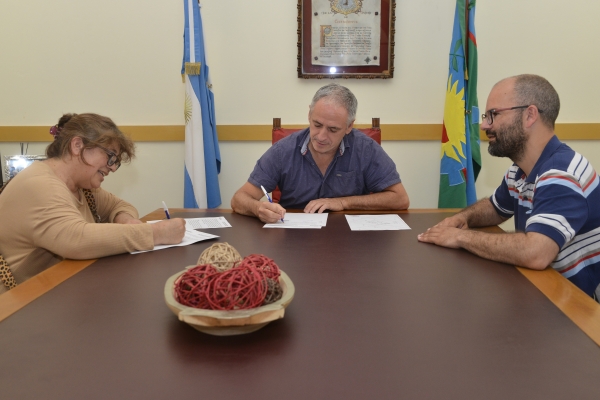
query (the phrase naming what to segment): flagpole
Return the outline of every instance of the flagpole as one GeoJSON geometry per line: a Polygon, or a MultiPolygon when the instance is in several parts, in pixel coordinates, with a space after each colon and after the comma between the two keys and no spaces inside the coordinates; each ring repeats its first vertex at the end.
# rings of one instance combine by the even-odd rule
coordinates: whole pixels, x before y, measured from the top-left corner
{"type": "Polygon", "coordinates": [[[465,59],[464,57],[465,73],[465,80],[469,80],[468,73],[468,60],[469,56],[468,47],[468,42],[470,38],[469,31],[469,0],[466,0],[465,5],[465,32],[464,51],[465,59]]]}
{"type": "Polygon", "coordinates": [[[465,0],[465,36],[463,44],[464,46],[464,70],[465,84],[464,82],[465,90],[465,115],[469,115],[472,111],[468,109],[468,90],[467,90],[469,83],[469,70],[468,72],[469,65],[468,61],[469,57],[469,42],[470,38],[469,31],[469,0],[465,0]]]}

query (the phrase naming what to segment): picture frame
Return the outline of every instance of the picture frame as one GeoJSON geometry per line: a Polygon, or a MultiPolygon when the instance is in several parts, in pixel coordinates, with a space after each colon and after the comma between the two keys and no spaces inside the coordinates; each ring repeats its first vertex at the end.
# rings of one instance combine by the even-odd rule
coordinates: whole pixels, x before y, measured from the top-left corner
{"type": "Polygon", "coordinates": [[[5,161],[4,174],[4,182],[7,182],[21,171],[30,165],[35,161],[47,159],[46,155],[13,155],[11,156],[4,156],[5,161]]]}
{"type": "MultiPolygon", "coordinates": [[[[372,5],[374,0],[298,0],[298,27],[297,31],[298,37],[297,45],[298,49],[298,78],[307,79],[341,78],[366,79],[391,79],[394,75],[395,17],[396,0],[375,0],[379,5],[378,12],[371,12],[363,6],[372,5]],[[324,16],[335,24],[345,22],[345,18],[351,18],[358,19],[364,16],[366,20],[374,21],[364,29],[379,31],[378,41],[374,34],[370,46],[351,38],[344,44],[337,46],[334,42],[333,47],[338,56],[343,57],[345,52],[354,53],[365,51],[363,57],[359,59],[365,61],[364,65],[356,65],[356,63],[345,65],[339,62],[326,65],[328,61],[322,57],[320,62],[317,47],[324,49],[330,44],[325,42],[331,34],[332,25],[313,26],[313,20],[321,18],[324,14],[330,14],[324,16]],[[353,43],[361,43],[360,48],[353,48],[353,43]],[[321,12],[313,10],[313,5],[318,6],[321,12]],[[377,13],[379,13],[379,27],[377,23],[377,13]],[[320,37],[315,36],[314,32],[320,33],[320,37]],[[368,56],[371,51],[376,56],[368,56]]],[[[353,28],[338,27],[347,31],[353,28]]]]}

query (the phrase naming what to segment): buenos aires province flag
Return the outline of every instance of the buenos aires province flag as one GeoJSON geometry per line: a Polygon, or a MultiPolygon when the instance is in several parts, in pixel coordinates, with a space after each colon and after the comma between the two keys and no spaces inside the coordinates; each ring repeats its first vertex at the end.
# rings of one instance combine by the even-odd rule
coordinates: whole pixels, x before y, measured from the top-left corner
{"type": "Polygon", "coordinates": [[[457,0],[456,5],[452,38],[450,49],[448,74],[446,82],[446,93],[442,137],[440,181],[438,208],[461,208],[476,202],[475,181],[481,167],[481,162],[479,132],[479,112],[477,94],[477,45],[474,22],[475,12],[475,0],[457,0]]]}
{"type": "Polygon", "coordinates": [[[181,73],[185,84],[185,158],[184,185],[184,208],[216,208],[221,204],[221,200],[218,177],[221,163],[216,128],[214,105],[214,98],[209,79],[209,69],[206,61],[201,18],[198,0],[184,0],[185,27],[184,34],[184,55],[181,73]]]}

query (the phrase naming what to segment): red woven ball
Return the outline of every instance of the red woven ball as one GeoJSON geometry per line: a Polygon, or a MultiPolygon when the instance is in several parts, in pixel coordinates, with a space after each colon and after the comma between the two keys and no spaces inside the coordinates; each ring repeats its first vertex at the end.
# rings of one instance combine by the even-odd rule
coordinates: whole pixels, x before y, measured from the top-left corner
{"type": "Polygon", "coordinates": [[[266,278],[263,272],[251,266],[239,266],[221,273],[209,283],[207,294],[207,299],[211,309],[226,310],[245,309],[254,308],[262,305],[264,301],[267,291],[266,278]]]}
{"type": "Polygon", "coordinates": [[[270,258],[260,254],[251,254],[245,257],[244,257],[239,266],[245,265],[246,266],[252,266],[264,272],[265,276],[278,282],[280,275],[280,270],[276,263],[270,258]]]}
{"type": "Polygon", "coordinates": [[[209,304],[206,295],[207,288],[211,279],[219,275],[218,271],[210,264],[204,264],[189,269],[185,272],[176,280],[174,285],[175,299],[181,304],[192,307],[199,308],[209,308],[209,304]]]}
{"type": "Polygon", "coordinates": [[[184,272],[175,282],[174,289],[176,301],[186,306],[205,309],[220,310],[233,310],[253,308],[276,301],[281,297],[281,288],[279,284],[280,270],[273,260],[263,255],[251,254],[243,259],[239,265],[223,272],[218,271],[215,267],[210,264],[199,265],[184,272]]]}

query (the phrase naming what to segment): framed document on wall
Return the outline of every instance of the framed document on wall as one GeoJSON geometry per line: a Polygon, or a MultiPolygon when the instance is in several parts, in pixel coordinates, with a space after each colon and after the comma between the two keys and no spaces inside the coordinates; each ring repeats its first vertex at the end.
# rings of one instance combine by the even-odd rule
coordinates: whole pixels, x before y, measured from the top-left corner
{"type": "Polygon", "coordinates": [[[396,0],[298,0],[298,77],[306,79],[311,78],[346,78],[367,79],[380,78],[384,79],[393,78],[395,19],[396,0]]]}

